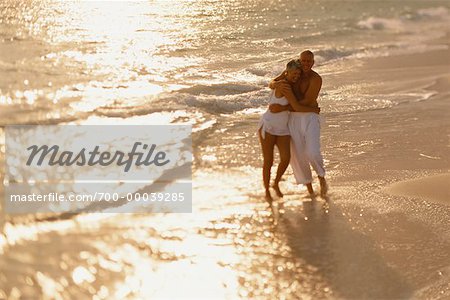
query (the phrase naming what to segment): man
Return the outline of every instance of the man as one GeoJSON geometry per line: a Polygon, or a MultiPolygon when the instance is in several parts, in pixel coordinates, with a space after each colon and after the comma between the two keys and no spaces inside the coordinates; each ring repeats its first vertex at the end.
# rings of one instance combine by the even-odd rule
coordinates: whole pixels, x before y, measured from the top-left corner
{"type": "MultiPolygon", "coordinates": [[[[306,185],[309,193],[313,196],[311,165],[318,176],[320,182],[321,196],[326,197],[328,190],[328,186],[325,177],[325,170],[323,160],[320,149],[320,122],[319,115],[314,113],[298,112],[291,112],[289,119],[289,129],[291,136],[291,163],[297,183],[306,185]]],[[[302,73],[298,81],[292,87],[293,92],[301,105],[313,107],[318,107],[317,99],[322,85],[322,79],[320,75],[312,70],[314,63],[314,55],[309,49],[301,53],[300,58],[300,62],[302,66],[302,73]]],[[[292,88],[283,80],[285,76],[284,72],[270,83],[270,88],[277,88],[282,87],[288,89],[292,88]]],[[[272,112],[278,112],[290,109],[290,107],[274,104],[269,107],[272,112]]]]}

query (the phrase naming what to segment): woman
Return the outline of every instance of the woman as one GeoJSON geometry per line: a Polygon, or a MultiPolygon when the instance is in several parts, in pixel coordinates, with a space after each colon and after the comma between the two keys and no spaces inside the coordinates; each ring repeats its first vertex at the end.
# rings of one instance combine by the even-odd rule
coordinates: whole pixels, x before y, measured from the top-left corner
{"type": "MultiPolygon", "coordinates": [[[[265,197],[271,206],[273,199],[269,191],[270,184],[271,168],[273,164],[274,154],[274,147],[277,146],[280,154],[280,162],[277,169],[277,172],[273,187],[278,197],[282,197],[283,195],[280,190],[279,185],[281,178],[289,164],[290,158],[290,138],[288,125],[289,117],[289,111],[285,111],[273,113],[268,110],[262,115],[259,128],[259,136],[263,154],[263,180],[265,191],[265,197]]],[[[290,60],[286,67],[284,80],[288,85],[281,86],[273,90],[269,99],[269,105],[276,103],[282,105],[290,105],[294,111],[307,112],[317,112],[318,114],[319,109],[300,105],[294,95],[290,86],[298,81],[301,74],[301,63],[297,60],[290,60]]]]}

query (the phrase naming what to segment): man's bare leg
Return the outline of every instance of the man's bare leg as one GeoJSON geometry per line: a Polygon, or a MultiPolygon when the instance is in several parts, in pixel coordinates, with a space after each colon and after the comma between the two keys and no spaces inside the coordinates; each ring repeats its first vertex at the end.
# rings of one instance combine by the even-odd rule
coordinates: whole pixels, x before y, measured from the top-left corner
{"type": "Polygon", "coordinates": [[[312,185],[312,183],[310,183],[306,184],[306,185],[308,192],[310,195],[314,195],[314,191],[312,185]]]}
{"type": "Polygon", "coordinates": [[[328,191],[328,185],[324,177],[318,176],[320,183],[321,192],[320,192],[322,197],[325,197],[327,195],[328,191]]]}
{"type": "Polygon", "coordinates": [[[265,198],[269,205],[272,205],[273,201],[273,199],[270,193],[270,192],[271,191],[266,189],[265,194],[265,198]]]}

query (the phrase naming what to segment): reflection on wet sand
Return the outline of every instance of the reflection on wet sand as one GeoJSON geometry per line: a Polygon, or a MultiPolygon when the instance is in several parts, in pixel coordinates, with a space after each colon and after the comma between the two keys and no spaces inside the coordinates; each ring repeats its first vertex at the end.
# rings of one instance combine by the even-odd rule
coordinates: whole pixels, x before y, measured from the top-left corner
{"type": "Polygon", "coordinates": [[[342,215],[342,210],[337,206],[331,204],[327,213],[320,204],[313,202],[304,202],[301,214],[284,215],[283,222],[286,233],[287,243],[291,249],[293,257],[298,258],[306,268],[313,271],[310,275],[319,277],[325,286],[324,291],[333,290],[333,297],[346,298],[362,298],[366,299],[373,298],[404,298],[409,296],[408,286],[398,273],[389,267],[378,254],[373,241],[359,232],[351,228],[351,226],[342,215]]]}
{"type": "MultiPolygon", "coordinates": [[[[366,187],[355,184],[355,188],[334,188],[335,197],[331,196],[328,202],[303,198],[301,193],[288,192],[284,199],[276,199],[273,211],[268,208],[260,192],[259,182],[237,181],[234,186],[228,181],[238,177],[243,180],[259,170],[231,171],[220,179],[222,184],[235,187],[218,194],[217,186],[208,181],[218,180],[214,173],[196,174],[194,214],[145,214],[119,215],[97,214],[72,216],[74,218],[37,222],[20,230],[19,226],[9,226],[5,229],[9,243],[0,257],[0,265],[8,267],[0,269],[0,295],[20,295],[24,297],[38,293],[48,298],[57,295],[63,298],[94,296],[98,299],[138,299],[184,297],[263,299],[313,299],[334,298],[354,299],[405,298],[414,297],[418,286],[440,280],[445,284],[445,256],[449,248],[448,242],[439,238],[439,232],[434,232],[401,213],[381,213],[346,199],[365,198],[366,187]],[[440,271],[438,278],[426,278],[436,269],[440,271]],[[414,270],[427,270],[422,276],[414,270]],[[31,230],[36,230],[36,235],[26,235],[31,230]]],[[[426,295],[436,288],[432,285],[419,293],[426,295]]]]}
{"type": "MultiPolygon", "coordinates": [[[[294,299],[306,297],[319,298],[404,298],[410,295],[408,285],[395,270],[391,269],[376,252],[376,248],[371,240],[351,228],[338,206],[320,201],[295,202],[275,205],[272,215],[265,215],[257,212],[252,216],[246,216],[239,219],[240,229],[221,233],[217,236],[227,235],[232,238],[237,248],[240,259],[234,267],[239,271],[240,296],[262,298],[272,295],[294,299]]],[[[221,220],[227,222],[232,220],[221,220]]]]}

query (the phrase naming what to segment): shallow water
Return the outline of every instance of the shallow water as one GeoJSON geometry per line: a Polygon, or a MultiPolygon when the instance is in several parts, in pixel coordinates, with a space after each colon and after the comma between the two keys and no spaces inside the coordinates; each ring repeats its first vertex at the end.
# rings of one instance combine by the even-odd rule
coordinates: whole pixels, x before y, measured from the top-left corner
{"type": "MultiPolygon", "coordinates": [[[[304,49],[311,48],[316,54],[317,70],[322,74],[337,74],[353,68],[360,58],[427,50],[434,47],[424,42],[444,35],[450,18],[448,1],[317,1],[313,2],[281,1],[177,1],[175,5],[168,5],[168,1],[109,1],[86,2],[22,1],[8,0],[2,2],[0,20],[0,72],[2,79],[0,87],[1,124],[34,123],[57,123],[85,119],[92,116],[125,117],[177,110],[188,114],[196,125],[215,120],[219,113],[229,114],[248,108],[263,107],[267,100],[266,82],[283,69],[284,63],[304,49]],[[196,118],[200,113],[204,120],[196,118]]],[[[324,92],[321,100],[330,112],[358,111],[374,108],[389,107],[399,102],[413,100],[408,95],[398,98],[379,101],[376,96],[359,94],[368,84],[363,83],[324,92]]]]}
{"type": "MultiPolygon", "coordinates": [[[[420,153],[442,159],[433,163],[414,161],[414,166],[438,169],[445,165],[445,152],[435,153],[423,134],[414,109],[409,112],[402,123],[380,117],[374,122],[358,112],[395,108],[399,105],[432,99],[438,93],[428,87],[439,83],[438,74],[449,72],[446,66],[420,70],[423,76],[418,76],[409,69],[395,74],[383,81],[380,73],[362,72],[354,74],[363,59],[441,49],[447,46],[427,41],[445,35],[450,15],[449,1],[208,1],[180,1],[168,6],[169,1],[115,2],[54,2],[5,0],[0,5],[0,124],[150,124],[193,123],[194,165],[193,187],[194,199],[193,214],[89,214],[37,219],[34,215],[13,218],[0,214],[0,298],[20,299],[40,295],[44,299],[88,298],[103,299],[138,299],[179,297],[280,299],[353,298],[436,298],[449,296],[448,235],[449,209],[384,195],[381,187],[407,175],[401,172],[383,174],[376,166],[396,155],[408,155],[417,150],[399,151],[406,136],[386,140],[397,147],[395,151],[387,151],[385,132],[400,132],[405,125],[416,129],[413,138],[421,138],[420,153]],[[272,212],[262,200],[260,180],[260,152],[255,133],[259,116],[265,109],[268,95],[267,82],[282,70],[285,62],[307,47],[316,52],[316,69],[325,77],[320,102],[327,120],[324,152],[330,179],[339,182],[330,196],[329,205],[320,199],[314,204],[294,182],[290,170],[281,186],[287,194],[272,212]],[[365,173],[386,179],[359,180],[362,165],[366,167],[365,173]],[[385,131],[372,128],[381,123],[385,125],[385,131]],[[371,133],[360,138],[361,130],[371,133]]],[[[4,161],[5,147],[1,142],[0,164],[4,161]]],[[[393,164],[392,170],[400,170],[406,166],[393,164]]],[[[0,140],[4,140],[4,131],[1,127],[0,140]]],[[[412,172],[409,177],[424,175],[412,172]]]]}

